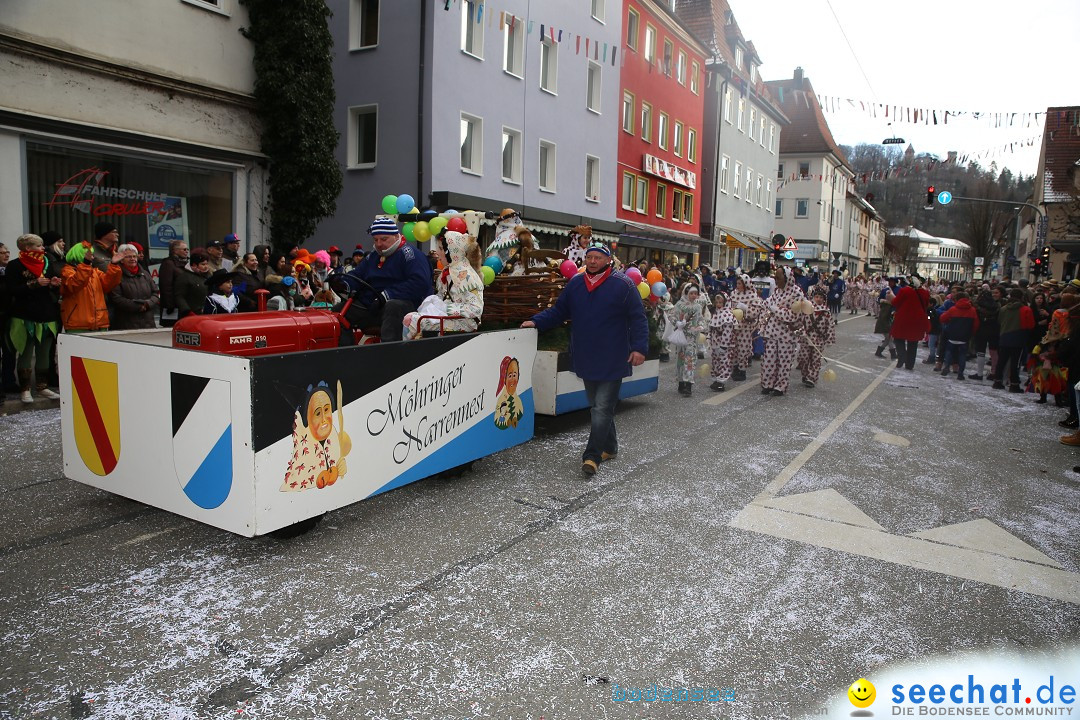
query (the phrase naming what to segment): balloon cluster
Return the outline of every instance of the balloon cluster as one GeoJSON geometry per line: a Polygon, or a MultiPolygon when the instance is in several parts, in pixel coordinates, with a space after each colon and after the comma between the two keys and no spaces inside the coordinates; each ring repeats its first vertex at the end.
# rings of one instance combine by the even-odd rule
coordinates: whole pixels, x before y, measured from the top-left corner
{"type": "MultiPolygon", "coordinates": [[[[481,273],[485,286],[491,285],[495,278],[503,269],[504,264],[498,256],[490,256],[485,259],[481,269],[481,273]]],[[[460,218],[454,218],[455,221],[460,218]]]]}
{"type": "Polygon", "coordinates": [[[455,216],[448,218],[437,214],[433,211],[427,211],[423,213],[416,207],[414,198],[408,194],[396,195],[388,194],[382,198],[381,206],[384,213],[389,214],[397,214],[420,215],[427,218],[405,223],[402,228],[402,235],[410,242],[426,242],[446,229],[451,231],[467,233],[467,226],[463,218],[452,211],[446,212],[455,216]]]}

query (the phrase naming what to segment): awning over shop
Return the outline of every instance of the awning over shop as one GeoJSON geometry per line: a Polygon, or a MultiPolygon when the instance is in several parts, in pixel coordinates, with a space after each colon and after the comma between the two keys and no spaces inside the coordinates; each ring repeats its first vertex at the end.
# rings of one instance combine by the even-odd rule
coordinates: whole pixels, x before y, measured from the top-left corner
{"type": "Polygon", "coordinates": [[[626,230],[619,235],[620,242],[635,246],[665,250],[678,253],[699,254],[701,243],[707,242],[699,237],[688,234],[658,231],[647,227],[626,223],[626,230]]]}
{"type": "Polygon", "coordinates": [[[721,241],[725,243],[728,248],[735,249],[747,249],[756,252],[768,252],[772,250],[763,243],[755,238],[744,234],[732,231],[728,231],[721,228],[721,241]]]}

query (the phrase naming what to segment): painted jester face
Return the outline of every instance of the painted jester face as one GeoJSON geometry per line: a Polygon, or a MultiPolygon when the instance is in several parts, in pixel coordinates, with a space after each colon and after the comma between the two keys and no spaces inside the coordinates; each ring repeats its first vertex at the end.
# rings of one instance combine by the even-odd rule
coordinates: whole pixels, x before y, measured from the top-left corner
{"type": "Polygon", "coordinates": [[[312,436],[319,442],[325,441],[331,434],[333,427],[332,418],[333,412],[329,395],[322,390],[313,394],[309,402],[307,413],[308,428],[312,436]]]}

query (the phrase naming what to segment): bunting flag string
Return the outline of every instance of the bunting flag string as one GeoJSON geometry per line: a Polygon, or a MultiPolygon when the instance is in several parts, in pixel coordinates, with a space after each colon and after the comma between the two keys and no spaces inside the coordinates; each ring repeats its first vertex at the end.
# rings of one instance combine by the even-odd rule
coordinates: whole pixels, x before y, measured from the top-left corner
{"type": "MultiPolygon", "coordinates": [[[[870,101],[853,98],[846,98],[818,93],[815,98],[818,106],[822,111],[831,113],[846,112],[860,112],[876,118],[879,110],[887,120],[898,123],[920,124],[926,126],[948,124],[950,119],[969,118],[993,128],[1039,128],[1045,119],[1046,111],[1036,111],[1024,112],[1019,111],[993,112],[919,107],[870,101]]],[[[794,91],[804,97],[810,94],[803,91],[794,91]]],[[[783,90],[779,89],[780,102],[783,103],[783,90]]]]}

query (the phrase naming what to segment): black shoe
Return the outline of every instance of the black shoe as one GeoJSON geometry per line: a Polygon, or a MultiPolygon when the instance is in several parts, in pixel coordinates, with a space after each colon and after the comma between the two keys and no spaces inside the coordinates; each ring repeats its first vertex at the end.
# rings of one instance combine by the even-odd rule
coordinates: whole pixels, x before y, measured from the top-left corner
{"type": "Polygon", "coordinates": [[[883,352],[883,348],[882,347],[878,347],[874,355],[879,358],[884,358],[883,352]]]}
{"type": "Polygon", "coordinates": [[[934,364],[934,360],[932,357],[928,357],[928,358],[922,361],[922,364],[934,364]]]}
{"type": "Polygon", "coordinates": [[[1064,420],[1057,422],[1059,426],[1064,428],[1073,429],[1080,428],[1080,418],[1074,417],[1069,417],[1064,420]]]}
{"type": "Polygon", "coordinates": [[[735,369],[732,374],[732,380],[738,381],[742,381],[746,380],[746,375],[745,371],[740,369],[735,369]]]}
{"type": "Polygon", "coordinates": [[[943,368],[939,374],[943,377],[947,377],[950,373],[950,368],[943,368]]]}
{"type": "Polygon", "coordinates": [[[679,394],[686,396],[690,396],[692,392],[692,384],[689,382],[679,382],[679,394]]]}
{"type": "Polygon", "coordinates": [[[761,394],[764,395],[768,395],[771,393],[771,389],[763,387],[761,390],[761,394]]]}
{"type": "Polygon", "coordinates": [[[968,379],[980,381],[984,380],[983,376],[979,375],[967,375],[968,379]]]}
{"type": "Polygon", "coordinates": [[[1042,396],[1034,402],[1037,404],[1045,404],[1047,403],[1047,399],[1045,395],[1042,395],[1042,396]]]}
{"type": "Polygon", "coordinates": [[[899,360],[896,365],[896,369],[900,369],[904,367],[904,362],[903,360],[899,360]]]}
{"type": "Polygon", "coordinates": [[[1067,404],[1063,395],[1060,394],[1055,396],[1055,406],[1059,408],[1067,406],[1067,404]]]}
{"type": "Polygon", "coordinates": [[[966,379],[962,373],[958,373],[956,377],[957,380],[962,381],[966,379]]]}
{"type": "Polygon", "coordinates": [[[1008,393],[1022,393],[1025,391],[1018,385],[1010,385],[1008,389],[1008,393]]]}
{"type": "Polygon", "coordinates": [[[890,348],[890,357],[892,360],[896,360],[898,356],[896,349],[890,348]]]}
{"type": "Polygon", "coordinates": [[[722,392],[726,389],[723,383],[719,381],[715,381],[709,386],[713,391],[722,392]]]}
{"type": "Polygon", "coordinates": [[[785,394],[784,391],[777,389],[771,389],[770,391],[770,395],[773,396],[782,396],[785,394]]]}
{"type": "Polygon", "coordinates": [[[1000,381],[995,380],[992,385],[992,389],[997,389],[1001,390],[1005,389],[1005,385],[1000,381]]]}
{"type": "Polygon", "coordinates": [[[659,356],[659,361],[665,363],[670,361],[670,357],[668,353],[660,353],[659,356]]]}
{"type": "Polygon", "coordinates": [[[802,378],[802,383],[805,387],[809,388],[813,388],[815,387],[815,383],[806,378],[802,378]]]}

